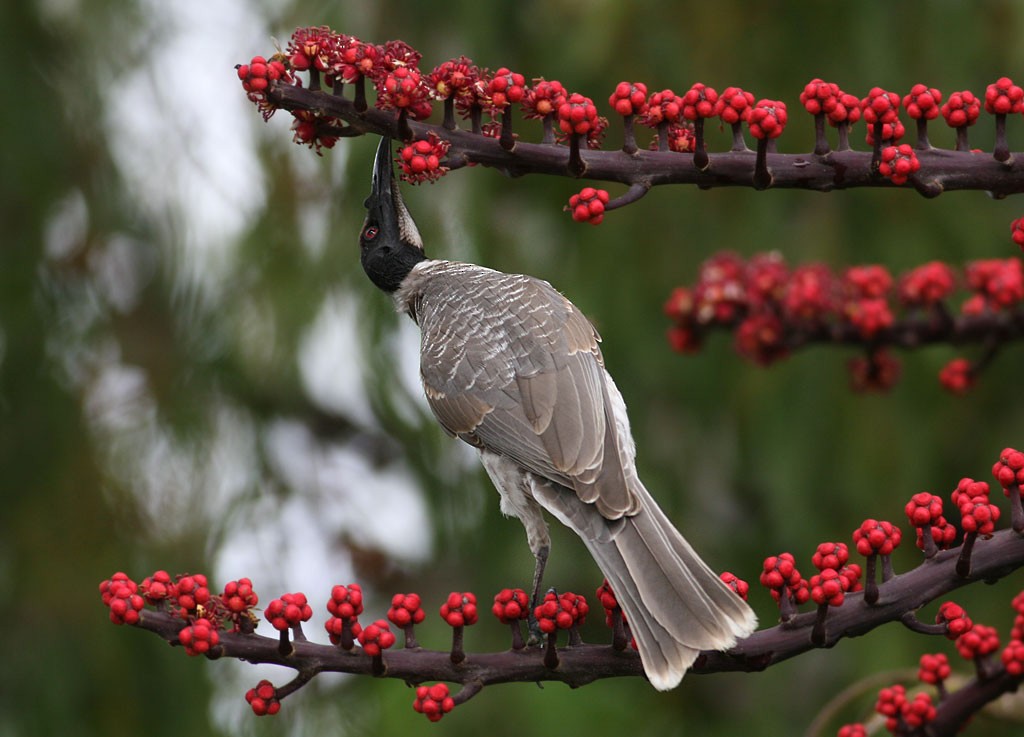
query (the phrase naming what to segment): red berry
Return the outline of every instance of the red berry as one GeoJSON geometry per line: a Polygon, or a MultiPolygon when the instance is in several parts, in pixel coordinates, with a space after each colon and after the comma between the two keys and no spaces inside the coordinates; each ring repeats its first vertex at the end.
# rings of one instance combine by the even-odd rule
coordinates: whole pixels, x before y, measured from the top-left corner
{"type": "Polygon", "coordinates": [[[952,93],[946,103],[941,106],[941,112],[946,122],[950,127],[957,128],[974,125],[980,113],[981,102],[972,92],[964,90],[952,93]]]}
{"type": "Polygon", "coordinates": [[[358,635],[358,639],[367,655],[375,657],[381,655],[382,651],[389,648],[394,644],[396,639],[386,620],[378,620],[363,628],[358,635]]]}
{"type": "Polygon", "coordinates": [[[264,611],[264,616],[271,625],[279,631],[300,626],[301,622],[309,620],[313,613],[304,594],[300,593],[286,593],[279,598],[271,601],[264,611]]]}
{"type": "Polygon", "coordinates": [[[222,599],[226,608],[233,613],[240,613],[254,607],[258,604],[258,597],[253,589],[251,580],[247,578],[242,578],[236,581],[230,581],[225,586],[222,599]]]}
{"type": "Polygon", "coordinates": [[[929,88],[923,84],[915,84],[907,95],[903,97],[902,104],[912,119],[924,119],[928,120],[936,118],[939,114],[942,101],[942,94],[937,89],[929,88]]]}
{"type": "Polygon", "coordinates": [[[920,657],[920,665],[918,673],[918,678],[925,683],[934,684],[940,683],[948,678],[951,672],[951,669],[948,658],[945,654],[940,653],[936,654],[927,654],[920,657]]]}
{"type": "Polygon", "coordinates": [[[920,163],[913,148],[910,144],[901,144],[897,146],[888,146],[882,150],[879,165],[879,172],[884,176],[890,179],[894,184],[901,185],[905,183],[911,175],[920,169],[920,163]]]}
{"type": "Polygon", "coordinates": [[[440,609],[441,616],[451,627],[460,627],[473,625],[478,621],[476,598],[472,592],[452,592],[440,609]]]}
{"type": "Polygon", "coordinates": [[[600,224],[603,220],[606,205],[609,200],[609,194],[606,190],[586,187],[578,193],[571,196],[568,205],[565,209],[570,211],[574,220],[581,222],[588,222],[594,225],[600,224]]]}
{"type": "Polygon", "coordinates": [[[942,386],[953,394],[963,394],[973,387],[975,380],[973,369],[969,360],[965,358],[956,358],[947,363],[939,373],[939,379],[942,386]]]}
{"type": "Polygon", "coordinates": [[[911,305],[930,305],[945,299],[954,289],[954,275],[952,269],[947,265],[938,261],[932,261],[916,268],[901,277],[899,288],[899,295],[902,301],[911,305]]]}
{"type": "Polygon", "coordinates": [[[504,589],[495,596],[491,612],[504,624],[512,624],[529,616],[529,599],[524,590],[518,589],[504,589]]]}
{"type": "Polygon", "coordinates": [[[683,103],[682,114],[688,120],[694,120],[711,117],[716,114],[716,104],[719,98],[716,90],[701,83],[695,83],[684,95],[682,99],[683,103]]]}
{"type": "Polygon", "coordinates": [[[620,116],[644,114],[647,107],[647,86],[640,82],[631,83],[623,81],[618,84],[615,90],[609,98],[609,104],[620,116]]]}
{"type": "Polygon", "coordinates": [[[509,70],[502,66],[494,75],[488,83],[487,90],[493,105],[499,109],[503,109],[512,103],[517,103],[523,100],[526,92],[526,83],[523,75],[509,70]]]}
{"type": "Polygon", "coordinates": [[[543,119],[549,115],[557,114],[561,106],[566,100],[568,94],[562,84],[557,81],[548,81],[541,79],[535,81],[534,86],[528,90],[522,103],[525,118],[543,119]]]}
{"type": "Polygon", "coordinates": [[[590,99],[577,93],[573,93],[567,97],[558,109],[559,123],[562,132],[566,135],[588,135],[598,123],[597,108],[590,99]]]}
{"type": "Polygon", "coordinates": [[[1011,640],[1001,654],[1001,659],[1005,667],[1008,674],[1018,678],[1024,675],[1024,642],[1017,640],[1011,640]]]}
{"type": "Polygon", "coordinates": [[[327,609],[331,615],[343,619],[356,617],[363,612],[363,599],[360,585],[352,583],[347,586],[336,585],[332,588],[331,597],[327,604],[327,609]]]}
{"type": "Polygon", "coordinates": [[[154,605],[171,597],[173,586],[169,572],[161,570],[143,580],[139,587],[139,591],[142,595],[148,604],[154,605]]]}
{"type": "Polygon", "coordinates": [[[199,618],[179,632],[178,638],[188,655],[193,656],[207,653],[219,644],[219,635],[216,625],[206,618],[199,618]]]}
{"type": "Polygon", "coordinates": [[[996,628],[979,623],[974,623],[972,627],[956,639],[956,647],[960,655],[965,659],[969,660],[987,655],[999,649],[999,640],[996,628]]]}
{"type": "Polygon", "coordinates": [[[758,139],[768,139],[778,137],[783,131],[787,121],[787,113],[785,103],[781,101],[762,99],[755,104],[747,121],[752,135],[758,139]]]}
{"type": "Polygon", "coordinates": [[[680,121],[683,108],[683,100],[670,89],[665,89],[658,92],[652,93],[647,103],[646,111],[640,120],[641,124],[651,127],[656,127],[663,122],[668,123],[675,123],[680,121]]]}
{"type": "Polygon", "coordinates": [[[861,525],[853,534],[853,540],[859,553],[865,557],[873,554],[890,555],[899,544],[901,540],[901,532],[899,528],[886,521],[880,521],[872,519],[867,519],[861,525]]]}
{"type": "Polygon", "coordinates": [[[248,690],[245,696],[246,700],[250,705],[254,713],[258,716],[274,715],[280,711],[280,702],[276,695],[276,690],[271,682],[267,680],[261,680],[256,687],[248,690]]]}
{"type": "Polygon", "coordinates": [[[1024,107],[1024,89],[1014,84],[1010,78],[1003,77],[987,87],[985,95],[985,111],[993,114],[1001,114],[1020,113],[1024,107]]]}
{"type": "Polygon", "coordinates": [[[730,572],[724,572],[720,574],[720,579],[741,597],[744,601],[748,601],[749,584],[745,581],[739,578],[730,572]]]}
{"type": "Polygon", "coordinates": [[[940,607],[935,620],[937,624],[946,624],[947,628],[947,638],[954,640],[961,635],[968,631],[973,627],[973,623],[963,608],[951,601],[946,601],[940,607]]]}
{"type": "Polygon", "coordinates": [[[447,685],[439,682],[431,686],[421,685],[416,688],[413,706],[414,710],[425,715],[431,721],[435,722],[439,720],[454,708],[454,700],[450,695],[447,685]]]}
{"type": "Polygon", "coordinates": [[[808,83],[800,95],[800,101],[809,114],[815,115],[832,113],[839,103],[841,92],[837,84],[825,82],[819,78],[815,78],[808,83]]]}
{"type": "Polygon", "coordinates": [[[721,93],[715,105],[714,114],[720,117],[723,122],[730,125],[747,121],[755,101],[753,94],[745,91],[738,87],[728,87],[721,93]]]}

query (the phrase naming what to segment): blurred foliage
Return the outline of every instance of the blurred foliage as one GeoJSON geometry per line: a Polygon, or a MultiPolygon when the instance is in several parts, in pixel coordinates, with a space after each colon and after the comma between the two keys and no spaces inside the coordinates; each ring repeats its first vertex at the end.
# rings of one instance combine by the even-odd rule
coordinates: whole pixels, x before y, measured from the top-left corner
{"type": "MultiPolygon", "coordinates": [[[[882,670],[915,668],[920,653],[952,648],[892,626],[758,674],[691,677],[674,694],[658,694],[639,680],[601,682],[573,694],[556,685],[491,688],[434,727],[411,710],[412,693],[398,683],[325,677],[293,698],[270,725],[247,714],[242,694],[262,676],[230,664],[191,661],[152,638],[108,625],[95,586],[118,568],[139,579],[157,568],[253,577],[265,602],[308,574],[324,599],[330,584],[359,579],[382,600],[394,590],[419,590],[430,602],[457,588],[487,593],[526,581],[532,566],[518,522],[501,520],[493,489],[423,412],[408,354],[416,339],[360,274],[354,252],[374,141],[344,141],[322,158],[290,144],[285,114],[263,126],[254,109],[232,118],[242,96],[230,64],[272,51],[270,36],[285,40],[295,26],[324,24],[371,41],[401,38],[425,53],[425,67],[458,55],[561,82],[602,102],[620,78],[683,91],[696,80],[787,100],[793,113],[780,150],[810,150],[812,120],[798,111],[798,90],[817,75],[861,95],[874,84],[903,92],[915,83],[979,92],[996,76],[1021,74],[1024,9],[1015,2],[677,3],[556,0],[258,4],[41,0],[0,6],[0,38],[15,67],[0,147],[0,412],[0,601],[12,619],[2,632],[0,735],[79,734],[389,734],[412,729],[447,735],[532,733],[567,720],[576,730],[670,735],[793,734],[845,688],[882,670]],[[395,474],[411,477],[426,506],[380,500],[383,523],[427,509],[432,555],[395,554],[365,515],[366,493],[383,494],[395,474]],[[336,344],[341,398],[326,399],[300,360],[329,302],[353,325],[349,345],[336,344]],[[343,448],[366,460],[333,497],[300,474],[343,448]],[[320,545],[346,563],[340,571],[280,560],[298,542],[320,545]],[[296,500],[323,512],[321,524],[283,534],[296,500]],[[296,428],[307,456],[280,440],[296,428]]],[[[830,194],[661,188],[594,228],[573,223],[559,208],[580,183],[558,178],[509,179],[475,168],[407,193],[430,253],[544,277],[568,294],[598,324],[608,364],[629,404],[645,482],[711,563],[754,581],[762,557],[787,549],[806,561],[818,541],[844,539],[865,516],[900,519],[904,498],[923,489],[946,495],[963,475],[983,479],[1001,447],[1021,444],[1020,403],[1008,389],[1019,372],[1020,348],[1007,348],[968,398],[947,397],[935,377],[953,349],[937,348],[906,356],[903,380],[889,396],[855,396],[848,391],[842,350],[811,351],[766,371],[739,362],[725,340],[712,341],[698,357],[680,358],[666,348],[660,302],[715,250],[780,250],[790,262],[886,263],[895,273],[922,262],[1013,255],[1007,228],[1020,206],[976,193],[953,193],[928,202],[911,192],[867,191],[830,194]]],[[[548,582],[590,595],[600,578],[570,535],[557,530],[548,582]]],[[[1006,628],[1016,578],[957,596],[977,618],[1006,628]]],[[[469,649],[504,647],[503,631],[486,622],[467,635],[469,649]]],[[[430,618],[419,639],[442,648],[447,628],[430,618]]],[[[1003,734],[1006,723],[980,717],[971,734],[1003,734]]],[[[752,599],[766,625],[775,619],[770,600],[757,590],[752,599]]],[[[838,713],[844,721],[864,716],[871,693],[838,713]]],[[[991,139],[991,120],[971,131],[976,147],[991,139]]],[[[1010,123],[1011,149],[1024,148],[1024,127],[1010,123]]],[[[710,147],[727,147],[729,135],[712,129],[710,147]]],[[[916,555],[903,549],[896,567],[912,566],[916,555]]],[[[953,136],[937,130],[933,142],[951,147],[953,136]]]]}

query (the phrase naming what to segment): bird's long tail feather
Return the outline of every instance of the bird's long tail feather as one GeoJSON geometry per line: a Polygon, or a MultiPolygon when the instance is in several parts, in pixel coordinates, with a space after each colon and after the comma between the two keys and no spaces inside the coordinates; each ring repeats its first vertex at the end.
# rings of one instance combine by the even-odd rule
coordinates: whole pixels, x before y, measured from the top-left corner
{"type": "Polygon", "coordinates": [[[646,675],[656,688],[667,691],[678,684],[701,650],[724,650],[756,629],[756,618],[749,606],[706,565],[668,519],[645,489],[638,482],[634,491],[642,501],[640,511],[632,516],[610,521],[601,516],[593,506],[580,501],[572,491],[556,485],[536,484],[533,491],[540,504],[580,536],[611,586],[637,644],[646,675]]]}

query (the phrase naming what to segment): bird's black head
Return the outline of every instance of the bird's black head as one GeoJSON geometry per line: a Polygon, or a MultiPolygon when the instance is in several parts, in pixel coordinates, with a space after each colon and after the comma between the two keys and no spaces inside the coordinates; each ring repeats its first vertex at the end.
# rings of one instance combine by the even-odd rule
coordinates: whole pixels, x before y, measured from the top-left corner
{"type": "Polygon", "coordinates": [[[405,205],[393,175],[391,155],[391,138],[383,137],[378,147],[374,164],[371,192],[365,203],[367,214],[360,236],[361,262],[365,272],[376,286],[389,293],[396,291],[415,264],[425,259],[421,237],[405,205]]]}

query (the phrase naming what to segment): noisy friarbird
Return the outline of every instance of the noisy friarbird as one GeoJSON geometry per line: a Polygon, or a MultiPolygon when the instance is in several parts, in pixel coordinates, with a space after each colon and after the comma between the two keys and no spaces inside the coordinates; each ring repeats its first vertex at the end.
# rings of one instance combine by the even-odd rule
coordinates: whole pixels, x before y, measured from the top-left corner
{"type": "Polygon", "coordinates": [[[362,266],[375,285],[392,296],[399,311],[410,316],[421,329],[420,373],[428,405],[445,431],[477,448],[484,467],[500,494],[502,511],[522,520],[535,561],[534,596],[538,593],[550,542],[544,510],[578,535],[609,582],[637,645],[646,676],[658,690],[676,687],[701,650],[725,650],[754,630],[757,618],[747,604],[706,565],[669,520],[640,481],[635,466],[635,448],[623,399],[604,365],[597,332],[584,314],[547,282],[529,276],[508,274],[467,263],[428,258],[393,174],[391,140],[384,137],[377,151],[366,219],[360,237],[362,266]]]}

